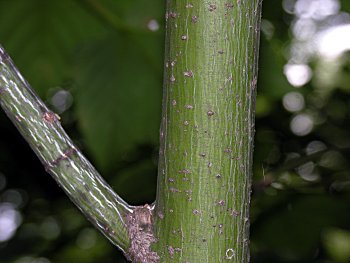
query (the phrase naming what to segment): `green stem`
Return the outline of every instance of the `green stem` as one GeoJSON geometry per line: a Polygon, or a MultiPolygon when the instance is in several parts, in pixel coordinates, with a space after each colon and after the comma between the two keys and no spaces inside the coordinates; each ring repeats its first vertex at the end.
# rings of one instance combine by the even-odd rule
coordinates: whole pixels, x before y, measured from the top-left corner
{"type": "Polygon", "coordinates": [[[241,263],[249,261],[249,213],[254,129],[254,114],[257,77],[257,64],[261,9],[261,0],[224,0],[206,1],[168,0],[166,17],[167,21],[163,108],[161,131],[161,144],[158,183],[157,201],[155,211],[155,234],[159,241],[153,246],[163,262],[237,262],[241,263]]]}
{"type": "Polygon", "coordinates": [[[18,71],[4,49],[0,46],[0,105],[42,162],[45,168],[65,191],[70,198],[92,223],[115,245],[125,252],[127,251],[130,245],[130,240],[128,232],[126,218],[133,212],[133,208],[120,198],[102,178],[90,162],[86,159],[64,131],[59,121],[59,116],[49,110],[33,91],[18,71]]]}

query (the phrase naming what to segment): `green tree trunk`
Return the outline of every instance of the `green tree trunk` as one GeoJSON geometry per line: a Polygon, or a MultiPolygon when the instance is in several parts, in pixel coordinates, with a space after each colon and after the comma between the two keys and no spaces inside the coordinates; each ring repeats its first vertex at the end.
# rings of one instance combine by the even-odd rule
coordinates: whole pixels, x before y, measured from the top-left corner
{"type": "Polygon", "coordinates": [[[163,111],[160,135],[161,141],[157,201],[155,211],[155,232],[158,239],[155,248],[162,262],[225,262],[229,260],[240,263],[249,261],[249,214],[254,126],[254,115],[257,74],[257,64],[261,9],[261,0],[237,0],[197,1],[171,0],[167,2],[166,25],[166,42],[163,111]]]}
{"type": "Polygon", "coordinates": [[[71,199],[95,226],[133,262],[149,263],[164,262],[224,262],[229,261],[242,263],[249,261],[249,213],[254,124],[254,109],[257,78],[257,63],[261,8],[261,0],[217,0],[212,2],[175,0],[167,0],[167,19],[163,109],[160,136],[161,141],[157,199],[155,204],[138,207],[130,206],[117,195],[112,190],[74,144],[61,127],[58,116],[47,108],[31,89],[4,50],[0,47],[0,105],[41,160],[46,169],[63,188],[71,199]]]}

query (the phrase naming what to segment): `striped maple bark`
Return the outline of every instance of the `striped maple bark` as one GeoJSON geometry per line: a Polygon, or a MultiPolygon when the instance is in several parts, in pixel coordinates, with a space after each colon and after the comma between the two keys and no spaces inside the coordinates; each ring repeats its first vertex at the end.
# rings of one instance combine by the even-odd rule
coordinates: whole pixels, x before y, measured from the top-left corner
{"type": "Polygon", "coordinates": [[[155,233],[159,241],[154,245],[162,262],[224,262],[228,260],[241,263],[249,261],[249,214],[254,128],[254,118],[261,6],[261,0],[232,0],[200,1],[168,0],[167,4],[166,23],[166,42],[163,111],[160,135],[161,141],[157,199],[155,215],[155,233]]]}

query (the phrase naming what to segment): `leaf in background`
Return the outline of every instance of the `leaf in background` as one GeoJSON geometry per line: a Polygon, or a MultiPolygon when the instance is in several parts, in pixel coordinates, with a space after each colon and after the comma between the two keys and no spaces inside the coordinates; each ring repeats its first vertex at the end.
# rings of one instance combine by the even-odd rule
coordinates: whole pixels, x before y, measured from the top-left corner
{"type": "Polygon", "coordinates": [[[342,10],[346,12],[350,12],[350,1],[346,0],[342,0],[341,3],[342,10]]]}
{"type": "Polygon", "coordinates": [[[103,35],[106,31],[99,21],[94,18],[82,8],[74,0],[47,1],[46,0],[32,0],[28,1],[0,1],[0,42],[8,51],[23,74],[35,89],[41,96],[46,95],[46,89],[62,84],[67,72],[70,68],[70,57],[77,44],[85,40],[103,35]]]}
{"type": "MultiPolygon", "coordinates": [[[[158,134],[161,104],[161,72],[157,70],[157,66],[153,66],[145,56],[141,39],[136,36],[130,37],[115,35],[111,37],[82,49],[77,58],[77,65],[76,76],[78,85],[75,95],[76,109],[81,131],[90,151],[97,161],[97,165],[103,169],[112,168],[121,156],[126,154],[138,144],[150,143],[154,144],[158,143],[158,134]]],[[[162,52],[161,48],[158,52],[162,52]]]]}
{"type": "Polygon", "coordinates": [[[124,1],[105,0],[84,0],[86,7],[90,6],[90,7],[98,5],[103,6],[105,11],[111,14],[111,16],[116,15],[121,19],[124,23],[133,28],[143,29],[147,29],[147,25],[150,19],[156,19],[159,24],[163,24],[164,15],[165,11],[165,1],[161,0],[150,0],[146,1],[142,0],[124,1]]]}
{"type": "MultiPolygon", "coordinates": [[[[137,36],[133,41],[138,41],[142,43],[139,47],[141,47],[144,54],[162,71],[162,62],[163,52],[162,52],[164,44],[164,22],[165,2],[162,0],[150,0],[146,1],[142,0],[125,1],[103,0],[85,0],[81,1],[76,0],[81,6],[107,26],[119,32],[124,32],[132,33],[137,36]]],[[[129,37],[133,37],[131,34],[129,37]]]]}
{"type": "Polygon", "coordinates": [[[118,172],[118,176],[114,176],[111,181],[111,184],[117,193],[125,200],[130,204],[135,205],[140,205],[140,201],[142,200],[142,203],[151,203],[155,200],[157,172],[157,167],[151,159],[147,159],[134,165],[125,168],[118,172]]]}
{"type": "Polygon", "coordinates": [[[326,230],[323,235],[323,242],[327,252],[332,258],[335,262],[345,263],[350,261],[350,232],[348,231],[336,228],[331,228],[326,230]]]}
{"type": "MultiPolygon", "coordinates": [[[[257,243],[260,249],[270,248],[268,249],[286,262],[300,262],[313,256],[318,248],[321,240],[321,234],[323,230],[330,227],[334,227],[346,225],[350,221],[349,202],[345,198],[325,196],[326,195],[301,195],[296,197],[283,206],[279,206],[269,211],[265,206],[264,214],[259,225],[253,226],[253,233],[252,240],[257,243]],[[333,215],[342,215],[337,217],[333,215]]],[[[275,195],[273,199],[278,200],[279,196],[275,195]]]]}
{"type": "Polygon", "coordinates": [[[138,0],[131,2],[105,0],[99,1],[88,1],[62,0],[58,1],[32,0],[30,1],[0,1],[0,43],[6,47],[23,74],[41,97],[46,96],[49,88],[60,86],[68,77],[75,79],[75,75],[72,71],[72,56],[75,51],[84,57],[83,52],[79,52],[80,47],[85,45],[90,47],[86,53],[88,60],[78,72],[91,72],[86,65],[91,63],[93,74],[85,77],[101,76],[95,72],[101,72],[102,81],[88,80],[89,85],[85,84],[84,73],[78,75],[78,79],[84,83],[83,89],[77,90],[75,99],[78,104],[78,117],[82,116],[80,128],[94,156],[98,156],[98,162],[107,164],[119,157],[122,152],[132,148],[131,143],[157,142],[158,120],[160,116],[160,108],[161,98],[160,93],[163,45],[162,23],[164,8],[164,3],[160,0],[152,0],[151,3],[138,0]],[[128,43],[122,37],[116,38],[110,37],[111,43],[100,41],[116,33],[117,29],[113,25],[113,19],[120,19],[122,25],[138,33],[129,36],[128,43]],[[93,98],[95,103],[89,104],[97,106],[99,110],[89,115],[94,108],[90,111],[84,108],[89,92],[85,89],[87,86],[97,88],[101,94],[93,98]],[[160,31],[152,33],[147,27],[147,23],[153,19],[159,23],[160,31]],[[134,116],[135,126],[130,125],[128,116],[134,116]],[[99,120],[109,120],[101,125],[96,119],[96,115],[99,120]],[[150,90],[157,90],[153,98],[150,90]],[[95,127],[100,131],[95,133],[91,126],[95,127]],[[142,103],[152,96],[151,102],[142,103]],[[117,136],[123,136],[116,139],[109,139],[117,136]],[[99,45],[94,44],[99,39],[99,45]]]}

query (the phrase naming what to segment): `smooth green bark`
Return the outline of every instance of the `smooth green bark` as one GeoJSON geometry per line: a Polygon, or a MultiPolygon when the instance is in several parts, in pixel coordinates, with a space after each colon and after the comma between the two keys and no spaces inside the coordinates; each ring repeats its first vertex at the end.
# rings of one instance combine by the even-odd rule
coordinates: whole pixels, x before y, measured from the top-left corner
{"type": "Polygon", "coordinates": [[[249,261],[249,209],[254,127],[254,109],[257,78],[257,64],[261,9],[261,0],[238,0],[207,2],[196,0],[189,2],[182,0],[168,0],[166,16],[166,44],[163,107],[160,136],[161,142],[157,199],[154,206],[133,207],[128,205],[113,191],[76,147],[60,125],[58,116],[49,110],[30,88],[28,84],[19,73],[4,50],[0,46],[0,100],[1,106],[41,160],[46,169],[63,188],[71,199],[96,227],[134,262],[150,263],[161,262],[236,262],[243,263],[249,261]]]}
{"type": "Polygon", "coordinates": [[[249,214],[254,127],[254,115],[257,74],[257,64],[261,9],[261,0],[218,0],[210,2],[197,0],[192,1],[176,0],[168,0],[166,18],[166,45],[163,108],[162,122],[160,131],[161,143],[157,199],[155,211],[155,234],[159,241],[153,246],[163,262],[237,262],[241,263],[249,261],[249,214]]]}
{"type": "Polygon", "coordinates": [[[133,208],[124,202],[111,188],[103,179],[96,170],[75,145],[63,129],[59,121],[59,116],[49,110],[46,106],[35,93],[17,70],[12,61],[0,45],[0,104],[2,108],[42,162],[45,168],[65,191],[70,198],[91,222],[115,245],[126,253],[130,245],[130,240],[127,227],[127,216],[131,214],[133,208]]]}

